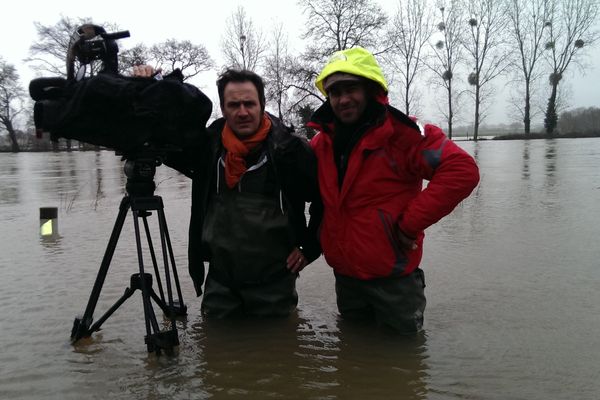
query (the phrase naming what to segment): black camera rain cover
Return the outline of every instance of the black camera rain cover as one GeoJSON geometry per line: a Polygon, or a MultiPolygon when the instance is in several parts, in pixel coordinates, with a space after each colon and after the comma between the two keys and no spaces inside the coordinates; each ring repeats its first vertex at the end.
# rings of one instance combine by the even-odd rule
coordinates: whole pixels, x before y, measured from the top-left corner
{"type": "Polygon", "coordinates": [[[133,150],[145,144],[176,146],[182,148],[191,143],[197,141],[198,137],[205,134],[205,128],[212,111],[212,103],[204,93],[194,86],[183,82],[179,74],[161,79],[126,77],[114,74],[99,74],[91,78],[78,82],[69,81],[64,89],[63,103],[56,117],[54,126],[51,130],[52,135],[98,145],[125,152],[133,150]]]}

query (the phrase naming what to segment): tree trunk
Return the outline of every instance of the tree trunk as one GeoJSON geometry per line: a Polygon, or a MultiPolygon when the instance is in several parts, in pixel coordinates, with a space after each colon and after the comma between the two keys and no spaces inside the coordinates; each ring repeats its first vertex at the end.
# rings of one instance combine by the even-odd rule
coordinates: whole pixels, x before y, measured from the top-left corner
{"type": "Polygon", "coordinates": [[[449,139],[452,139],[453,113],[452,94],[452,90],[451,79],[450,81],[449,79],[447,88],[448,92],[448,135],[449,139]]]}
{"type": "Polygon", "coordinates": [[[409,85],[406,85],[405,100],[404,98],[405,104],[405,111],[407,116],[410,116],[409,103],[409,85]]]}
{"type": "Polygon", "coordinates": [[[551,94],[549,98],[545,117],[544,122],[545,127],[547,136],[552,136],[557,125],[556,103],[557,89],[558,83],[552,82],[552,89],[551,94]]]}
{"type": "Polygon", "coordinates": [[[277,103],[278,107],[278,116],[281,121],[283,121],[282,104],[282,95],[281,90],[278,95],[277,103]]]}
{"type": "Polygon", "coordinates": [[[479,85],[476,86],[475,101],[475,112],[474,125],[473,140],[476,141],[478,140],[478,133],[480,114],[480,89],[479,85]]]}
{"type": "Polygon", "coordinates": [[[524,120],[523,118],[524,126],[524,132],[526,136],[530,136],[530,126],[531,122],[530,109],[530,83],[529,79],[526,79],[525,82],[525,99],[524,120]]]}
{"type": "Polygon", "coordinates": [[[19,152],[19,146],[17,140],[16,133],[13,126],[11,121],[9,120],[6,125],[5,128],[7,129],[11,143],[11,151],[17,153],[15,152],[19,152]]]}

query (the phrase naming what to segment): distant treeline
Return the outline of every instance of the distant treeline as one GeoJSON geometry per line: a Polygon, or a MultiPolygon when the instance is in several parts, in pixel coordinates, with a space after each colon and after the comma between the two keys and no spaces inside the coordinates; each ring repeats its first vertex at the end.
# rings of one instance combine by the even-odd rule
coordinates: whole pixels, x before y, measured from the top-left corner
{"type": "Polygon", "coordinates": [[[531,132],[528,136],[521,133],[502,134],[494,137],[497,140],[505,140],[529,138],[531,139],[542,138],[573,138],[596,137],[600,137],[600,108],[593,107],[587,108],[579,108],[561,113],[558,123],[558,130],[549,136],[546,132],[531,132]]]}
{"type": "Polygon", "coordinates": [[[594,107],[590,107],[588,108],[579,108],[569,111],[563,112],[560,116],[558,123],[558,127],[561,135],[576,133],[584,134],[587,133],[600,133],[600,108],[594,107]]]}
{"type": "MultiPolygon", "coordinates": [[[[550,136],[546,131],[543,125],[532,126],[530,134],[523,134],[520,121],[508,124],[484,125],[479,130],[480,138],[508,139],[539,138],[550,138],[554,137],[569,138],[594,137],[600,137],[600,108],[596,107],[590,107],[586,108],[579,108],[567,111],[560,114],[558,121],[557,129],[550,136]]],[[[457,126],[454,135],[457,138],[464,138],[471,139],[472,133],[472,127],[468,126],[457,126]]]]}

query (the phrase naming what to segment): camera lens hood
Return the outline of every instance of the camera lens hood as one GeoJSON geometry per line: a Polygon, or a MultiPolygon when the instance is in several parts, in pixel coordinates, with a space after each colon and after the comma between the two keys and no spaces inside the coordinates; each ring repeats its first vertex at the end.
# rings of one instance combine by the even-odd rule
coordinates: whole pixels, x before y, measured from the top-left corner
{"type": "Polygon", "coordinates": [[[29,93],[32,99],[36,101],[53,99],[57,99],[63,95],[63,90],[67,83],[67,79],[60,77],[53,77],[49,78],[38,78],[31,80],[29,86],[29,93]]]}

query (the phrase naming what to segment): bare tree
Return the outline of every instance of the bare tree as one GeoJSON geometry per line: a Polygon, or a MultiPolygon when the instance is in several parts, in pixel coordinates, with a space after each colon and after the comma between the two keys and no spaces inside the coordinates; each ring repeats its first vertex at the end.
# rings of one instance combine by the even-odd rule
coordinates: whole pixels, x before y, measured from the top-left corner
{"type": "Polygon", "coordinates": [[[425,66],[423,52],[433,32],[432,16],[426,2],[419,0],[404,0],[399,2],[387,36],[390,38],[390,49],[383,58],[392,66],[394,72],[400,74],[401,90],[404,106],[404,112],[409,115],[418,105],[419,95],[416,85],[416,78],[425,66]]]}
{"type": "Polygon", "coordinates": [[[131,71],[133,66],[147,64],[151,61],[150,60],[151,56],[148,48],[143,43],[139,43],[131,48],[119,51],[119,73],[124,74],[131,71]]]}
{"type": "Polygon", "coordinates": [[[469,15],[467,35],[464,42],[464,46],[474,67],[467,79],[472,88],[471,93],[474,99],[473,139],[478,140],[479,125],[485,117],[485,108],[483,103],[492,97],[494,88],[489,83],[508,68],[507,53],[503,47],[505,38],[503,34],[505,29],[506,21],[502,3],[496,0],[467,0],[467,11],[469,15]]]}
{"type": "Polygon", "coordinates": [[[551,92],[548,100],[544,123],[547,135],[552,135],[557,125],[557,101],[558,87],[566,70],[572,62],[583,68],[578,59],[584,47],[590,47],[598,38],[598,32],[593,30],[594,25],[597,21],[598,13],[598,0],[553,0],[550,7],[549,19],[546,23],[547,40],[545,44],[546,52],[546,57],[551,69],[549,80],[551,87],[551,92]]]}
{"type": "Polygon", "coordinates": [[[51,75],[62,76],[66,76],[66,58],[72,33],[81,25],[90,21],[85,20],[76,20],[63,16],[55,25],[49,26],[43,25],[39,22],[33,22],[37,32],[38,40],[31,45],[29,51],[30,56],[24,61],[31,63],[34,70],[43,74],[47,73],[51,75]]]}
{"type": "Polygon", "coordinates": [[[226,29],[221,41],[221,46],[225,61],[226,67],[232,67],[238,69],[244,69],[256,71],[260,68],[263,57],[266,50],[266,45],[263,32],[255,28],[252,19],[248,17],[243,6],[239,6],[235,12],[227,19],[226,25],[226,29]]]}
{"type": "Polygon", "coordinates": [[[306,126],[309,121],[312,114],[325,100],[314,84],[321,65],[315,61],[306,60],[302,55],[292,59],[289,75],[292,79],[290,86],[292,93],[292,101],[289,106],[289,110],[293,113],[293,118],[299,126],[298,130],[300,134],[304,134],[309,138],[314,135],[314,131],[306,126]]]}
{"type": "Polygon", "coordinates": [[[299,3],[303,9],[309,23],[302,37],[311,43],[304,54],[312,59],[320,61],[337,51],[359,46],[371,49],[377,53],[383,52],[382,45],[384,36],[382,33],[388,19],[385,13],[378,4],[371,0],[300,0],[299,3]]]}
{"type": "Polygon", "coordinates": [[[549,7],[550,0],[508,0],[507,7],[507,13],[510,24],[509,32],[514,46],[519,50],[513,62],[512,67],[521,77],[516,81],[525,85],[522,89],[524,97],[524,106],[516,108],[521,111],[526,136],[530,134],[532,113],[531,106],[533,85],[541,73],[538,62],[542,56],[545,23],[548,19],[549,7]]]}
{"type": "MultiPolygon", "coordinates": [[[[516,124],[515,132],[522,131],[526,136],[531,134],[531,132],[539,128],[533,121],[544,115],[545,107],[540,83],[541,79],[532,79],[528,88],[524,83],[522,75],[518,75],[513,79],[506,83],[512,86],[506,101],[507,107],[507,118],[511,123],[511,125],[516,124]],[[525,93],[529,88],[529,131],[525,133],[525,127],[524,123],[525,117],[525,111],[524,104],[527,97],[525,93]]],[[[521,71],[512,71],[517,74],[521,71]]]]}
{"type": "MultiPolygon", "coordinates": [[[[34,22],[38,38],[30,47],[29,52],[29,56],[24,61],[30,64],[32,68],[40,74],[47,74],[57,76],[67,76],[67,56],[70,44],[74,34],[80,26],[87,24],[91,24],[91,18],[72,18],[61,16],[61,18],[55,25],[44,25],[38,22],[34,22]]],[[[113,23],[99,24],[108,32],[118,31],[118,27],[113,23]]]]}
{"type": "Polygon", "coordinates": [[[150,49],[150,54],[154,61],[157,67],[171,71],[176,69],[180,69],[186,80],[195,76],[202,72],[210,70],[214,66],[214,62],[209,55],[207,50],[202,44],[194,44],[187,40],[180,41],[173,39],[169,39],[164,42],[154,45],[150,49]]]}
{"type": "Polygon", "coordinates": [[[442,36],[432,45],[433,57],[426,64],[433,73],[435,77],[434,81],[444,89],[446,100],[446,107],[440,109],[440,110],[446,121],[448,129],[448,136],[452,139],[453,131],[453,125],[455,118],[455,113],[454,106],[458,96],[455,85],[453,86],[455,74],[459,64],[463,59],[462,48],[462,43],[464,39],[464,29],[462,7],[458,0],[449,0],[448,3],[443,2],[439,2],[437,6],[440,12],[441,19],[436,26],[439,32],[434,38],[442,36]]]}
{"type": "Polygon", "coordinates": [[[6,62],[0,57],[0,123],[2,128],[7,131],[11,142],[11,148],[13,152],[19,152],[19,147],[17,137],[17,133],[14,124],[17,117],[23,110],[24,93],[22,88],[19,83],[19,76],[14,66],[6,62]]]}
{"type": "Polygon", "coordinates": [[[265,68],[263,75],[265,79],[265,92],[268,101],[274,103],[280,120],[284,121],[284,108],[288,98],[289,90],[291,86],[291,78],[290,74],[292,61],[292,57],[288,53],[288,40],[284,30],[282,23],[275,25],[272,31],[272,37],[269,46],[270,51],[266,57],[265,68]]]}

